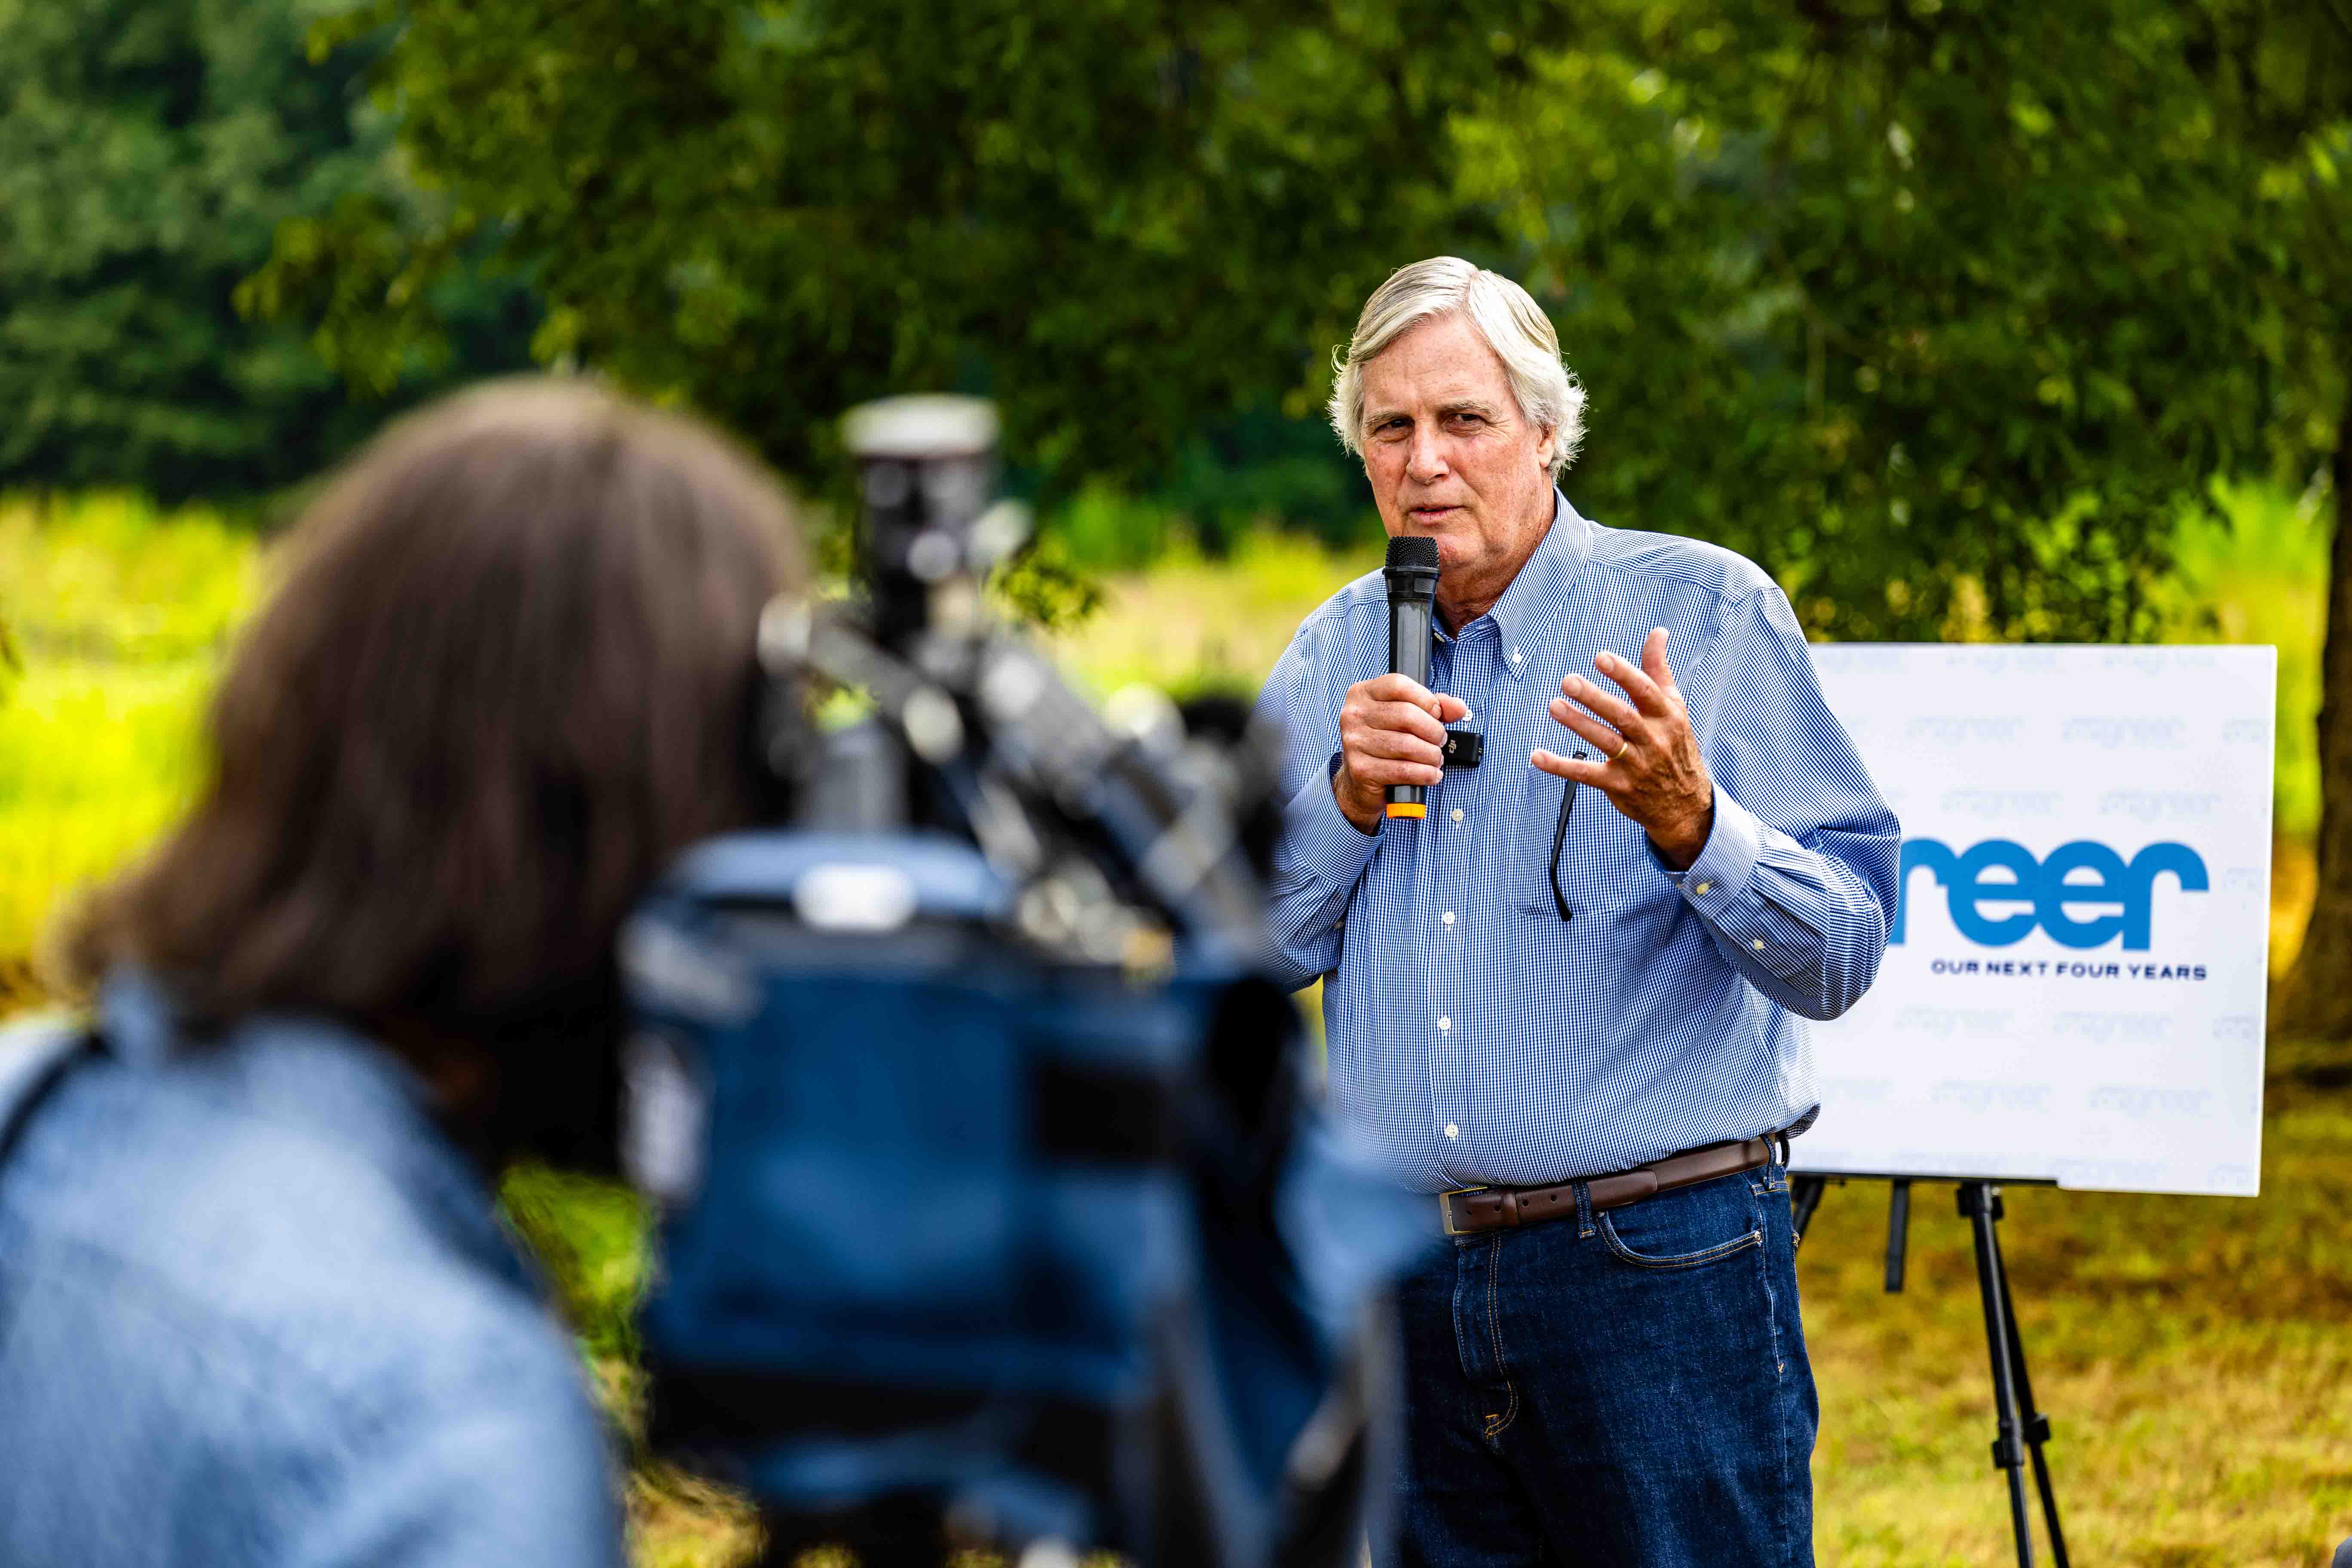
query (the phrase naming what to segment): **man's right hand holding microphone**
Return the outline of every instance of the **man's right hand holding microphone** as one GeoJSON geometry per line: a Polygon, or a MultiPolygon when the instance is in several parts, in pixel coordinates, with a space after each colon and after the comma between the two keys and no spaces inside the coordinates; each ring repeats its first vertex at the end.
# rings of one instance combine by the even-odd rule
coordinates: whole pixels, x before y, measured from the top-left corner
{"type": "Polygon", "coordinates": [[[1390,671],[1354,684],[1347,691],[1339,721],[1342,763],[1331,778],[1334,795],[1342,814],[1360,831],[1370,836],[1379,830],[1385,805],[1385,789],[1393,784],[1433,786],[1442,783],[1445,724],[1466,718],[1469,710],[1458,698],[1431,691],[1406,676],[1390,671]]]}

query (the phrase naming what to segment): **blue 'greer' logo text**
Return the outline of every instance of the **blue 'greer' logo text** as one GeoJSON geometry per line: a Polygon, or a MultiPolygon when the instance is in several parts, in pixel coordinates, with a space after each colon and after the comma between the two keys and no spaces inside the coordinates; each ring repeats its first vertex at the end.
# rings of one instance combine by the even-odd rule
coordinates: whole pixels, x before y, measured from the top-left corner
{"type": "Polygon", "coordinates": [[[2042,860],[2013,840],[1988,839],[1958,855],[1938,839],[1916,838],[1904,843],[1900,863],[1901,887],[1889,942],[1904,942],[1911,872],[1925,867],[1947,890],[1951,922],[1967,940],[1991,947],[2020,942],[2039,925],[2060,945],[2076,950],[2100,946],[2121,935],[2126,951],[2145,951],[2150,946],[2154,879],[2169,871],[2184,892],[2208,890],[2207,867],[2193,848],[2177,842],[2151,843],[2126,863],[2115,849],[2081,839],[2060,846],[2042,860]],[[1991,917],[1982,907],[2030,903],[2032,909],[1991,917]],[[2068,912],[2068,907],[2097,906],[2105,911],[2080,920],[2068,912]],[[1986,879],[1985,872],[2007,870],[2011,879],[1986,879]]]}

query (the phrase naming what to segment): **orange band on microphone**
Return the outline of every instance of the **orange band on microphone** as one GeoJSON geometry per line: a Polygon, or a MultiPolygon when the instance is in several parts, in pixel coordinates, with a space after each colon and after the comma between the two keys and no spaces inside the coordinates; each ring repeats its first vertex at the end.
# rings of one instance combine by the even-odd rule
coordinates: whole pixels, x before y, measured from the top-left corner
{"type": "Polygon", "coordinates": [[[1386,805],[1386,816],[1391,818],[1403,818],[1419,819],[1426,817],[1427,805],[1420,803],[1391,803],[1386,805]]]}

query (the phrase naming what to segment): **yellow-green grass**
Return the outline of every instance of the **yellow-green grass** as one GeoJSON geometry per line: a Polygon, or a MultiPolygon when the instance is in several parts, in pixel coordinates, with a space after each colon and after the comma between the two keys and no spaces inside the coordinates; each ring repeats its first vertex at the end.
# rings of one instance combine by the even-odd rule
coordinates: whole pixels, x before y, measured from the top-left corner
{"type": "Polygon", "coordinates": [[[253,603],[263,555],[251,531],[207,507],[192,507],[163,512],[132,493],[100,492],[72,497],[0,497],[0,618],[8,621],[27,661],[78,657],[142,663],[215,650],[253,603]]]}
{"type": "Polygon", "coordinates": [[[134,495],[100,494],[60,500],[16,498],[0,507],[0,1005],[27,987],[27,961],[44,927],[61,902],[121,865],[184,808],[201,775],[196,721],[226,642],[259,589],[262,553],[249,531],[201,507],[162,515],[134,495]]]}
{"type": "MultiPolygon", "coordinates": [[[[2110,1194],[2009,1187],[2003,1242],[2038,1400],[2054,1423],[2050,1455],[2075,1561],[2185,1568],[2326,1564],[2335,1543],[2352,1533],[2352,1099],[2295,1078],[2292,1048],[2275,1047],[2265,1124],[2263,1196],[2253,1200],[2110,1194]]],[[[1823,1400],[1816,1465],[1821,1561],[1848,1568],[2000,1563],[2010,1560],[2005,1493],[1989,1458],[1993,1423],[1989,1367],[1969,1238],[1948,1185],[1916,1189],[1907,1290],[1882,1294],[1886,1185],[1862,1182],[1829,1190],[1799,1260],[1807,1328],[1823,1400]]]]}
{"type": "MultiPolygon", "coordinates": [[[[2059,1427],[2052,1452],[2079,1559],[2138,1564],[2316,1563],[2352,1526],[2352,1436],[2339,1410],[2352,1345],[2352,1099],[2276,1042],[2261,1200],[2132,1197],[2011,1189],[2010,1254],[2041,1396],[2059,1427]]],[[[257,592],[264,563],[249,538],[203,510],[160,517],[131,498],[103,496],[47,507],[0,501],[0,624],[12,629],[19,668],[0,671],[0,1010],[46,911],[135,851],[182,806],[202,775],[196,719],[228,634],[257,592]]],[[[1878,1293],[1885,1188],[1863,1184],[1832,1191],[1800,1263],[1825,1414],[1818,1458],[1821,1560],[1829,1564],[1998,1563],[2008,1560],[2003,1495],[1985,1457],[1991,1431],[1985,1358],[1966,1235],[1946,1188],[1919,1190],[1909,1292],[1878,1293]]],[[[1219,563],[1175,553],[1152,571],[1113,578],[1103,616],[1059,641],[1062,653],[1100,690],[1140,679],[1179,689],[1252,690],[1305,614],[1345,579],[1378,565],[1377,542],[1342,560],[1280,538],[1261,538],[1219,563]]],[[[2281,826],[2307,821],[2317,786],[2306,736],[2315,696],[2324,542],[2308,514],[2264,491],[2230,499],[2235,533],[2192,523],[2168,608],[2174,637],[2281,644],[2281,826]]],[[[642,1215],[624,1193],[534,1173],[508,1184],[507,1205],[551,1259],[599,1388],[625,1428],[636,1399],[626,1312],[643,1279],[642,1215]]],[[[697,1568],[744,1560],[754,1537],[740,1503],[674,1471],[641,1464],[630,1482],[635,1561],[645,1568],[697,1568]]],[[[2292,951],[2311,891],[2309,853],[2290,839],[2277,862],[2274,960],[2292,951]]]]}
{"type": "Polygon", "coordinates": [[[1171,550],[1149,571],[1118,574],[1106,581],[1104,608],[1085,625],[1053,640],[1057,653],[1089,683],[1106,691],[1134,681],[1178,691],[1219,689],[1253,697],[1304,617],[1349,579],[1380,567],[1382,555],[1376,537],[1359,551],[1335,555],[1294,536],[1268,532],[1248,536],[1223,561],[1207,561],[1187,547],[1171,550]]]}
{"type": "Polygon", "coordinates": [[[197,772],[191,716],[211,682],[209,662],[188,658],[157,666],[118,668],[81,662],[37,667],[17,685],[0,718],[0,1001],[26,984],[26,964],[40,933],[65,900],[110,873],[184,809],[197,772]]]}

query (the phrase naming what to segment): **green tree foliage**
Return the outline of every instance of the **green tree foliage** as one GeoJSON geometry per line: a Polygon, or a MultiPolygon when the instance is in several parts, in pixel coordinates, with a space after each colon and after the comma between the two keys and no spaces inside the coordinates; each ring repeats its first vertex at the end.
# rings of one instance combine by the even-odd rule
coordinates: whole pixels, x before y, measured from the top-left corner
{"type": "Polygon", "coordinates": [[[1836,636],[2143,636],[2177,500],[2252,459],[2278,403],[2259,170],[2214,112],[2193,8],[2117,0],[1736,0],[1721,6],[1611,0],[1572,9],[1533,0],[1442,15],[1372,3],[1307,14],[1252,0],[1192,6],[1120,0],[1041,10],[1014,0],[693,0],[652,10],[618,0],[378,0],[335,37],[391,39],[378,80],[429,205],[352,204],[330,223],[289,226],[262,287],[362,376],[440,331],[428,285],[463,247],[492,236],[550,302],[538,348],[715,412],[803,478],[833,474],[831,416],[861,397],[921,384],[990,391],[1005,404],[1013,456],[1056,481],[1147,482],[1208,526],[1276,506],[1335,528],[1361,495],[1313,454],[1233,437],[1249,409],[1311,416],[1332,344],[1373,282],[1401,261],[1446,249],[1499,265],[1536,285],[1591,386],[1596,436],[1571,489],[1601,516],[1714,536],[1773,565],[1816,630],[1836,636]]]}
{"type": "MultiPolygon", "coordinates": [[[[357,57],[310,64],[303,48],[312,0],[0,0],[0,484],[47,486],[138,485],[167,500],[257,494],[310,474],[383,414],[352,405],[295,324],[244,321],[232,301],[238,282],[268,258],[280,222],[385,180],[391,128],[355,123],[357,57]]],[[[517,363],[527,323],[498,352],[499,311],[517,309],[517,295],[460,287],[451,310],[478,363],[517,363]]]]}
{"type": "Polygon", "coordinates": [[[2208,89],[2220,132],[2261,160],[2262,237],[2275,263],[2267,281],[2279,312],[2279,337],[2269,348],[2286,375],[2284,405],[2272,428],[2285,473],[2299,481],[2345,459],[2352,382],[2352,6],[2344,0],[2203,0],[2189,8],[2195,26],[2189,56],[2208,89]]]}
{"type": "Polygon", "coordinates": [[[2124,0],[1804,0],[1701,7],[1607,0],[1586,9],[1578,43],[1496,95],[1467,139],[1469,193],[1506,205],[1518,235],[1518,264],[1549,306],[1590,389],[1592,437],[1570,490],[1605,521],[1704,534],[1756,556],[1787,582],[1809,626],[1837,637],[2118,638],[2153,630],[2144,590],[2160,565],[2179,499],[2252,458],[2271,410],[2252,163],[2223,137],[2188,58],[2189,21],[2178,8],[2124,0]]]}
{"type": "Polygon", "coordinates": [[[2285,376],[2286,397],[2273,432],[2286,472],[2332,492],[2335,517],[2318,743],[2323,805],[2317,847],[2317,889],[2306,935],[2280,994],[2278,1028],[2290,1035],[2339,1041],[2352,1039],[2352,8],[2339,0],[2204,0],[2195,12],[2202,25],[2194,51],[2223,130],[2263,160],[2264,237],[2277,263],[2270,281],[2281,329],[2273,353],[2285,376]]]}
{"type": "Polygon", "coordinates": [[[427,219],[358,205],[276,264],[263,282],[362,363],[437,330],[422,287],[459,246],[491,233],[549,302],[540,353],[592,364],[656,395],[684,398],[733,425],[789,472],[830,475],[833,418],[859,399],[914,387],[988,391],[1004,407],[1010,452],[1056,485],[1157,474],[1203,426],[1254,405],[1311,413],[1328,352],[1371,285],[1393,267],[1458,240],[1465,223],[1449,187],[1464,85],[1511,75],[1546,37],[1536,0],[1496,0],[1445,11],[1373,1],[1307,10],[1269,0],[1108,0],[1045,7],[1025,0],[383,0],[334,36],[392,37],[379,80],[419,181],[444,205],[427,219]],[[389,331],[380,304],[389,289],[404,304],[389,331]]]}

